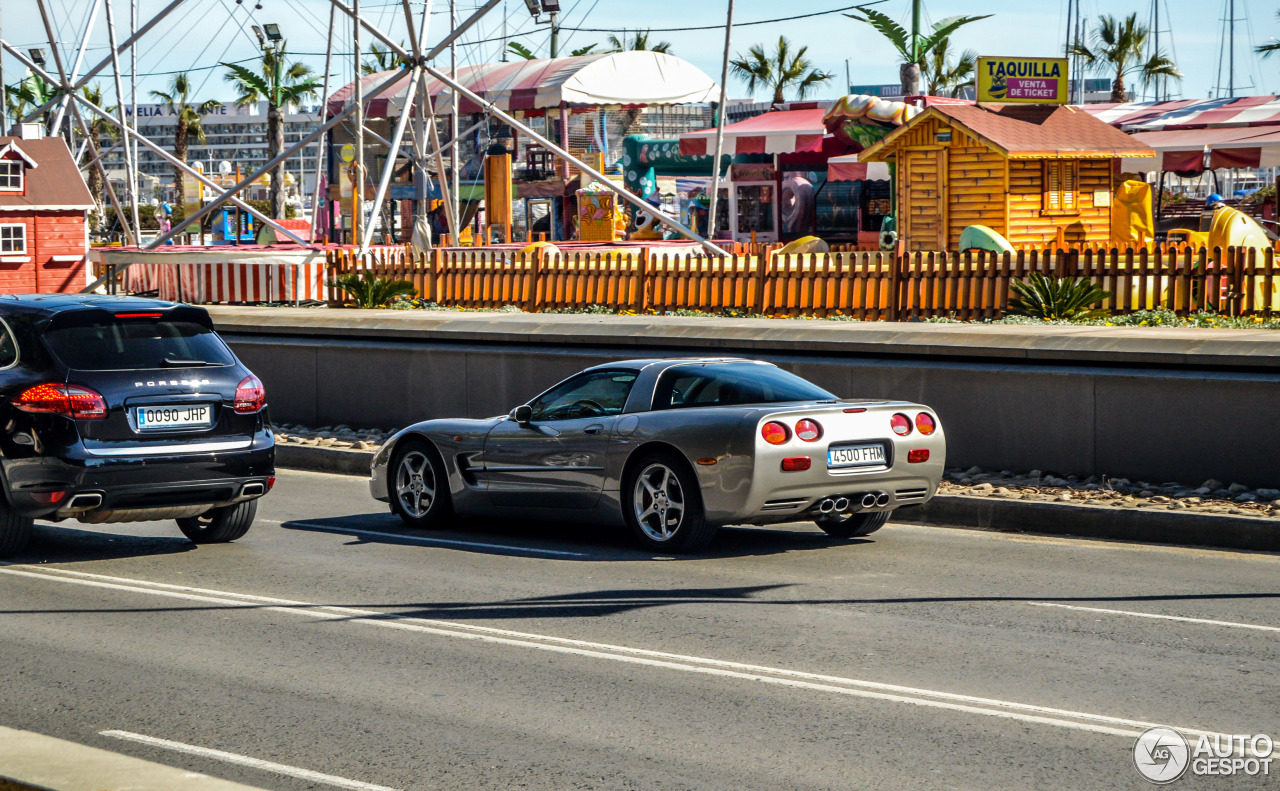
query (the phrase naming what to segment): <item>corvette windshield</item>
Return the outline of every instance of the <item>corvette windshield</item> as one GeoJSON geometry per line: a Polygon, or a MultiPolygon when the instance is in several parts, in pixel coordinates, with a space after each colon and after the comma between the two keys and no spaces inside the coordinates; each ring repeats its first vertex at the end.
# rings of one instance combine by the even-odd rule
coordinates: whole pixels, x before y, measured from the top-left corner
{"type": "Polygon", "coordinates": [[[797,376],[772,366],[752,363],[724,363],[704,365],[675,367],[663,373],[655,390],[653,409],[667,409],[706,406],[722,406],[806,401],[835,400],[836,396],[797,376]]]}

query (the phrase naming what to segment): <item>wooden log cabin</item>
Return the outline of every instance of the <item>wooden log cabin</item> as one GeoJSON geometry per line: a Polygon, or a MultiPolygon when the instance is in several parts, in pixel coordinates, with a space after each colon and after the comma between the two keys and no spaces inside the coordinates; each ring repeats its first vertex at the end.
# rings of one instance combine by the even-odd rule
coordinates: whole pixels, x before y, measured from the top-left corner
{"type": "Polygon", "coordinates": [[[932,106],[858,155],[860,160],[896,163],[895,192],[899,236],[908,252],[956,250],[964,227],[983,224],[1004,235],[1014,247],[1048,245],[1060,240],[1068,246],[1105,245],[1111,241],[1111,202],[1120,158],[1155,156],[1153,149],[1079,109],[1068,106],[955,104],[932,106]]]}

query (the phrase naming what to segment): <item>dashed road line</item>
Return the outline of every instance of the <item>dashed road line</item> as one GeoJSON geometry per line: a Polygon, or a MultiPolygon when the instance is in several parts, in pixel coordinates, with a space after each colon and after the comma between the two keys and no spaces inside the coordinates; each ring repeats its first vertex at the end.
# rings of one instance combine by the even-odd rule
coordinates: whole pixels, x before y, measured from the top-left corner
{"type": "Polygon", "coordinates": [[[1280,627],[1245,623],[1141,612],[1101,608],[1096,608],[1047,602],[1027,601],[1026,604],[1039,607],[1048,607],[1078,611],[1109,614],[1199,624],[1233,628],[1239,628],[1263,631],[1280,632],[1280,627]]]}

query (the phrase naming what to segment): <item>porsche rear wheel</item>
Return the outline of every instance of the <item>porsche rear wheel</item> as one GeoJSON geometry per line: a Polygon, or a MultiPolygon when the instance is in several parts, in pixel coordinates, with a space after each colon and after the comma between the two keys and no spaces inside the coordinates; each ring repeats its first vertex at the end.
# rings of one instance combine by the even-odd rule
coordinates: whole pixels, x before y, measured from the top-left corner
{"type": "Polygon", "coordinates": [[[13,556],[21,552],[27,545],[32,533],[33,521],[31,517],[20,516],[9,509],[2,499],[0,499],[0,558],[5,558],[13,556]]]}
{"type": "Polygon", "coordinates": [[[881,528],[888,520],[891,512],[887,511],[880,512],[858,513],[839,515],[826,515],[818,517],[815,522],[825,533],[838,538],[852,538],[866,536],[881,528]]]}
{"type": "Polygon", "coordinates": [[[191,541],[198,544],[226,543],[243,537],[251,527],[256,516],[257,498],[228,506],[213,509],[199,516],[176,519],[180,530],[191,541]]]}
{"type": "Polygon", "coordinates": [[[673,552],[695,551],[706,546],[715,533],[715,527],[706,522],[696,479],[683,461],[669,453],[652,453],[639,458],[631,466],[623,485],[624,517],[639,543],[649,550],[673,552]]]}
{"type": "Polygon", "coordinates": [[[423,441],[417,440],[408,442],[396,453],[391,468],[391,497],[392,509],[409,527],[417,529],[431,529],[440,527],[453,515],[447,479],[442,462],[433,448],[423,441]]]}

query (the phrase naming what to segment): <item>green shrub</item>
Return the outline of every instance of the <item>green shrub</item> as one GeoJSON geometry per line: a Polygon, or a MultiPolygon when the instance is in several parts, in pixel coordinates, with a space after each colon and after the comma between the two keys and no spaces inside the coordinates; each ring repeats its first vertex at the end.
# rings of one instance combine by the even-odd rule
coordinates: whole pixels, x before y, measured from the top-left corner
{"type": "Polygon", "coordinates": [[[416,291],[411,281],[405,280],[396,280],[376,276],[369,272],[363,272],[343,275],[328,281],[330,287],[339,288],[347,294],[359,308],[375,308],[384,307],[395,299],[401,297],[413,297],[416,291]]]}
{"type": "Polygon", "coordinates": [[[1028,282],[1015,281],[1010,285],[1015,297],[1009,302],[1009,313],[1041,319],[1074,321],[1096,318],[1106,313],[1093,307],[1110,296],[1110,292],[1104,291],[1086,279],[1047,277],[1039,273],[1031,273],[1028,282]]]}

